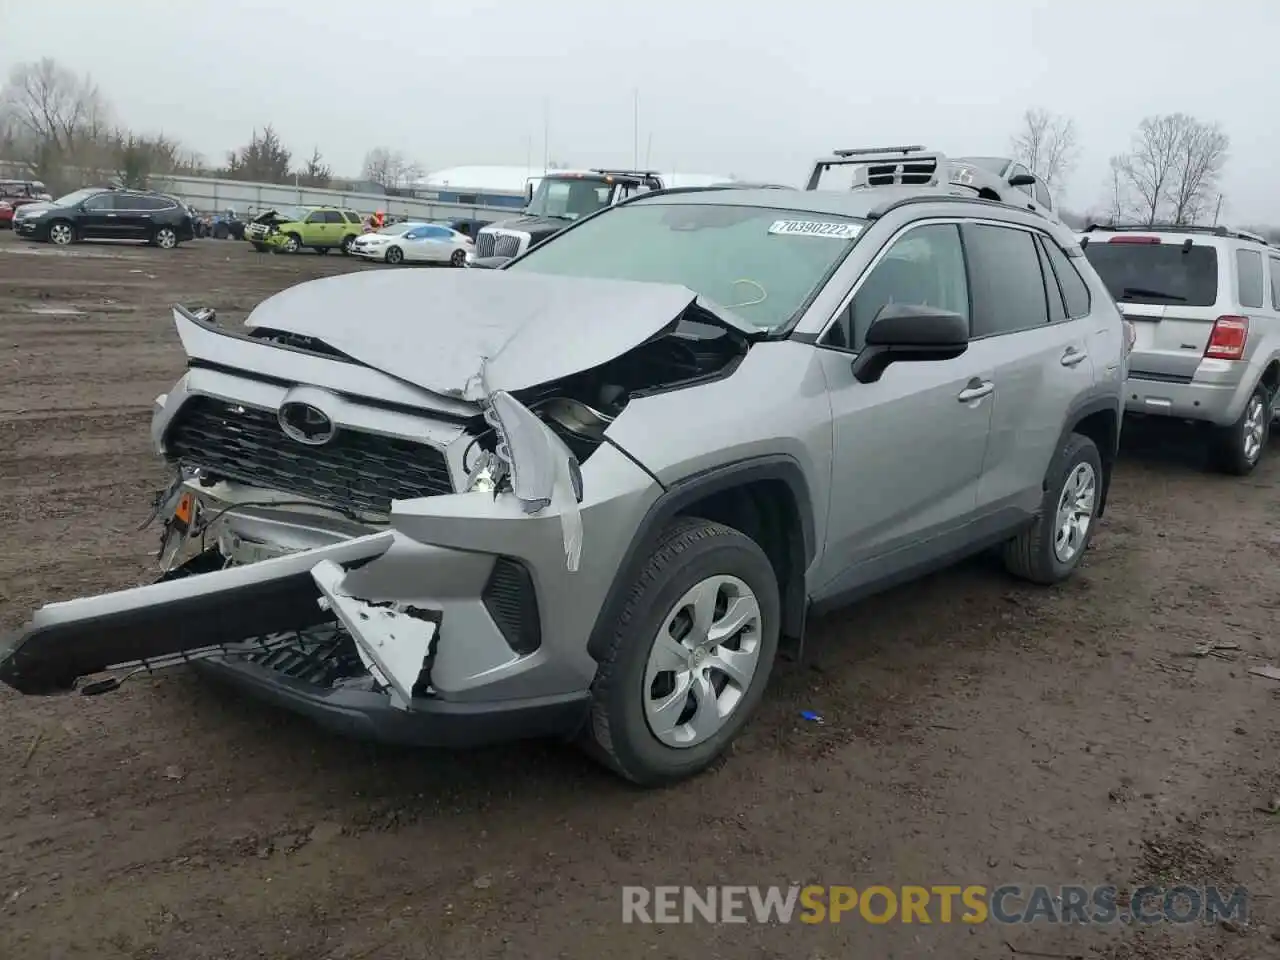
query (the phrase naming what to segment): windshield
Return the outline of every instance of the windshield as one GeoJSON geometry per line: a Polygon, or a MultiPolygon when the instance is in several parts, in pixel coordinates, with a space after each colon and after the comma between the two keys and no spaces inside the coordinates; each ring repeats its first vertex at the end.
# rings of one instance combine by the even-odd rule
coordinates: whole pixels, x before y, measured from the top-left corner
{"type": "Polygon", "coordinates": [[[82,202],[100,191],[89,189],[82,189],[60,197],[54,201],[54,205],[59,207],[72,206],[82,202]]]}
{"type": "Polygon", "coordinates": [[[1117,301],[1195,306],[1212,306],[1217,300],[1217,254],[1215,247],[1194,244],[1187,248],[1181,243],[1121,242],[1101,243],[1094,241],[1084,246],[1085,255],[1117,301]]]}
{"type": "Polygon", "coordinates": [[[574,220],[587,215],[609,205],[614,185],[597,179],[587,178],[561,178],[547,177],[542,180],[525,212],[529,215],[574,220]]]}
{"type": "Polygon", "coordinates": [[[787,324],[806,304],[852,247],[864,222],[848,218],[782,209],[697,203],[648,203],[621,206],[546,241],[510,265],[509,269],[572,276],[680,284],[737,314],[745,321],[767,331],[787,324]]]}

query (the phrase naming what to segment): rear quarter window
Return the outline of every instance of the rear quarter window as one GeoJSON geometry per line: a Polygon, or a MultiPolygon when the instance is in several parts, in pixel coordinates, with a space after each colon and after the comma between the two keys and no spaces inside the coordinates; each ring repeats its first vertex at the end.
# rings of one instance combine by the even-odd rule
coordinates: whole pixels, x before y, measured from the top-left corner
{"type": "Polygon", "coordinates": [[[1273,309],[1280,310],[1280,258],[1274,257],[1270,258],[1270,276],[1272,303],[1273,309]]]}
{"type": "Polygon", "coordinates": [[[1261,253],[1252,250],[1236,249],[1237,291],[1240,305],[1246,308],[1262,308],[1264,299],[1263,262],[1261,253]]]}
{"type": "Polygon", "coordinates": [[[1053,272],[1056,277],[1066,305],[1067,316],[1075,320],[1088,315],[1091,309],[1091,299],[1087,285],[1070,259],[1052,239],[1042,238],[1053,272]]]}
{"type": "Polygon", "coordinates": [[[1208,244],[1193,243],[1189,246],[1180,243],[1136,242],[1133,237],[1126,236],[1118,242],[1091,238],[1084,250],[1085,255],[1116,301],[1165,305],[1212,306],[1217,302],[1218,260],[1216,247],[1208,244]]]}
{"type": "Polygon", "coordinates": [[[359,216],[352,212],[347,211],[342,214],[348,224],[358,224],[361,222],[359,216]]]}

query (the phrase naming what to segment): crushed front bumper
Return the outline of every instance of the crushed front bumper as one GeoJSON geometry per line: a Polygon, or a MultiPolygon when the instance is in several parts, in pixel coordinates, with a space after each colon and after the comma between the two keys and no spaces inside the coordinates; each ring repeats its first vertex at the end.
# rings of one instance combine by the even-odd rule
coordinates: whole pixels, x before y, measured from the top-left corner
{"type": "MultiPolygon", "coordinates": [[[[216,546],[196,555],[207,562],[185,575],[114,593],[45,605],[0,657],[0,681],[28,695],[74,691],[81,679],[110,670],[193,662],[203,672],[348,735],[407,744],[461,746],[522,737],[571,735],[584,720],[596,664],[586,646],[633,530],[661,491],[655,480],[607,443],[583,467],[581,567],[568,569],[561,519],[555,506],[529,515],[512,494],[454,494],[394,502],[389,527],[370,533],[339,519],[246,499],[204,532],[216,546]],[[316,628],[335,629],[343,625],[347,652],[359,654],[358,677],[319,682],[273,667],[273,651],[316,628]],[[498,571],[525,571],[521,588],[498,582],[498,571]],[[248,562],[221,567],[247,549],[248,562]],[[533,640],[518,628],[536,625],[533,640]],[[264,559],[252,557],[265,544],[264,559]]],[[[189,479],[183,488],[200,496],[207,515],[220,515],[235,498],[230,483],[206,488],[189,479]]]]}

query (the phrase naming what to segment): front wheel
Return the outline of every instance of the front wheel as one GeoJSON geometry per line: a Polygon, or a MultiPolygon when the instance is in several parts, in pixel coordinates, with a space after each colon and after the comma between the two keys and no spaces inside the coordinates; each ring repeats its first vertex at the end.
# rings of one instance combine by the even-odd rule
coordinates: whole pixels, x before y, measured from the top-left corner
{"type": "Polygon", "coordinates": [[[1215,429],[1211,442],[1211,453],[1214,464],[1219,471],[1232,475],[1243,476],[1251,473],[1259,461],[1268,440],[1272,415],[1270,393],[1263,384],[1259,384],[1249,398],[1238,419],[1231,425],[1215,429]]]}
{"type": "Polygon", "coordinates": [[[779,588],[772,565],[759,545],[741,532],[713,521],[689,518],[672,523],[655,542],[607,642],[592,690],[593,706],[583,745],[599,760],[624,777],[640,785],[653,786],[694,776],[712,764],[745,726],[764,694],[776,655],[780,625],[779,588]]]}
{"type": "Polygon", "coordinates": [[[1015,576],[1043,585],[1055,584],[1068,578],[1079,565],[1093,534],[1102,489],[1103,473],[1100,453],[1092,440],[1080,434],[1072,434],[1058,453],[1047,477],[1039,516],[1033,524],[1005,544],[1002,557],[1007,570],[1015,576]]]}
{"type": "Polygon", "coordinates": [[[355,236],[349,234],[344,236],[341,242],[340,250],[343,255],[350,255],[351,244],[354,242],[355,236]]]}
{"type": "Polygon", "coordinates": [[[75,239],[75,234],[74,229],[71,224],[65,221],[57,221],[50,225],[48,232],[48,239],[53,245],[64,246],[71,244],[75,239]]]}
{"type": "Polygon", "coordinates": [[[290,254],[297,253],[301,246],[301,242],[300,237],[296,234],[289,234],[283,242],[280,248],[282,252],[290,254]]]}
{"type": "Polygon", "coordinates": [[[404,259],[403,251],[397,246],[390,246],[386,252],[384,258],[386,263],[396,265],[402,263],[404,259]]]}

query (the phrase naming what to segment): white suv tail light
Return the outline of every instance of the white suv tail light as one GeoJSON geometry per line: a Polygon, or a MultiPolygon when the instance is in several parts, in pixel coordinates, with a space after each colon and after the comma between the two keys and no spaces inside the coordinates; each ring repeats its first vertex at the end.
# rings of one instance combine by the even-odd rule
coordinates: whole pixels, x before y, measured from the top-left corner
{"type": "Polygon", "coordinates": [[[1215,321],[1204,354],[1205,358],[1229,360],[1241,360],[1244,354],[1249,330],[1249,321],[1246,316],[1219,316],[1215,321]]]}

